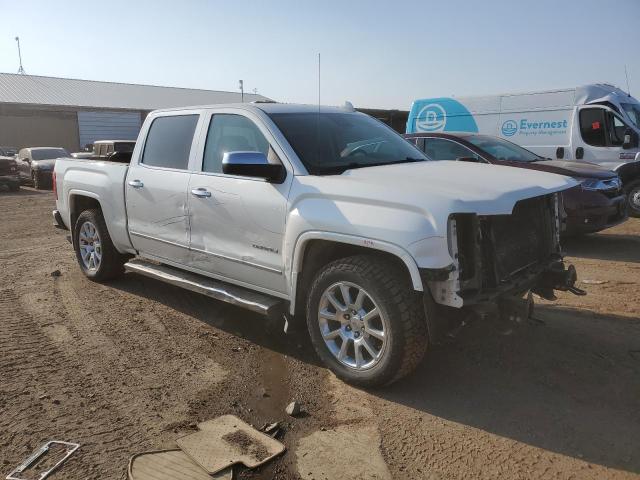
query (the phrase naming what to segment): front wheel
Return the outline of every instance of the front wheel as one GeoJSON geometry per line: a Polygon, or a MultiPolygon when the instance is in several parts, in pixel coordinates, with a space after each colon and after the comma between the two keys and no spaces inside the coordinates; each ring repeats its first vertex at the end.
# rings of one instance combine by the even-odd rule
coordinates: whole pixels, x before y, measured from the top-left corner
{"type": "Polygon", "coordinates": [[[32,182],[35,189],[38,190],[43,189],[43,184],[42,179],[38,171],[32,171],[32,182]]]}
{"type": "Polygon", "coordinates": [[[636,180],[627,186],[625,190],[627,195],[627,203],[628,207],[629,215],[636,218],[640,217],[640,180],[636,180]]]}
{"type": "Polygon", "coordinates": [[[399,265],[382,257],[370,255],[359,255],[334,261],[323,268],[316,277],[312,285],[307,306],[307,324],[313,345],[320,358],[337,376],[350,383],[366,387],[389,384],[401,378],[413,370],[424,356],[428,343],[424,311],[418,294],[414,291],[406,273],[399,265]]]}
{"type": "Polygon", "coordinates": [[[106,226],[103,215],[99,209],[84,210],[79,216],[75,224],[74,233],[74,247],[78,263],[82,271],[89,279],[97,281],[105,281],[121,275],[124,271],[124,265],[127,257],[121,254],[115,249],[106,226]]]}

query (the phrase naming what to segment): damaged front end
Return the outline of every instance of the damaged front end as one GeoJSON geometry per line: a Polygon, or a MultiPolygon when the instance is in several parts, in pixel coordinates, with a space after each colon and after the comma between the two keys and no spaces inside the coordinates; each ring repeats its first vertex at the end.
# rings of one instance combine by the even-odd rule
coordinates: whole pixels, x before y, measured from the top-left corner
{"type": "Polygon", "coordinates": [[[479,215],[466,213],[450,215],[448,226],[448,237],[450,253],[455,262],[445,269],[435,270],[426,269],[422,271],[423,279],[428,283],[431,295],[437,304],[458,309],[465,307],[481,307],[489,303],[510,303],[531,291],[546,299],[555,300],[554,290],[567,291],[580,295],[586,293],[574,286],[577,276],[573,265],[565,266],[560,246],[560,223],[563,213],[558,194],[552,194],[518,201],[510,215],[479,215]]]}

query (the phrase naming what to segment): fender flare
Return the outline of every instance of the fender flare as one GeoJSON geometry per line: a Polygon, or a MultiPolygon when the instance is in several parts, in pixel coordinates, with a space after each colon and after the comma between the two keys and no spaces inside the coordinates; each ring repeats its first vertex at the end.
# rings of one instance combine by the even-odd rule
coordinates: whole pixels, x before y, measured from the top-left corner
{"type": "Polygon", "coordinates": [[[290,281],[290,312],[293,316],[295,310],[297,291],[298,275],[301,269],[305,251],[309,242],[313,240],[323,240],[346,244],[354,245],[370,249],[389,253],[400,259],[408,269],[414,290],[422,292],[424,288],[418,267],[412,256],[404,249],[394,244],[378,240],[373,240],[368,238],[331,232],[315,231],[306,231],[298,236],[294,245],[293,254],[291,258],[290,281]]]}

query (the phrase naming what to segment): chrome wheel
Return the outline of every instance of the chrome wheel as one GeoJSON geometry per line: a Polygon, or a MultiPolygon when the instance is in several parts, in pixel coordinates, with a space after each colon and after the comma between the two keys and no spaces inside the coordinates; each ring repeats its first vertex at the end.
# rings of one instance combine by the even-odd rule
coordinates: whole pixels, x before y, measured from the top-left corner
{"type": "Polygon", "coordinates": [[[81,259],[86,269],[92,271],[96,271],[99,269],[102,258],[102,253],[101,240],[97,230],[94,224],[86,220],[81,226],[78,239],[81,259]]]}
{"type": "Polygon", "coordinates": [[[327,347],[340,363],[348,367],[358,370],[365,370],[373,367],[381,360],[387,344],[388,328],[388,323],[373,299],[366,291],[357,285],[349,282],[338,282],[327,288],[323,293],[319,304],[318,319],[321,335],[327,347]]]}
{"type": "Polygon", "coordinates": [[[640,212],[640,187],[637,187],[631,191],[629,195],[630,201],[632,207],[635,211],[640,212]]]}

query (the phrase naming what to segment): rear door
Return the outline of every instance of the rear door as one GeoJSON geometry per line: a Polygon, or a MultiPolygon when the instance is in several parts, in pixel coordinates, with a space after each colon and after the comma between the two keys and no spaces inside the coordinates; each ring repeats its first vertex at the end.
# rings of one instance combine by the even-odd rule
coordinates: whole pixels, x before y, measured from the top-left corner
{"type": "Polygon", "coordinates": [[[196,133],[200,117],[200,111],[187,110],[183,112],[162,113],[156,116],[149,126],[140,152],[130,166],[125,184],[125,192],[130,235],[133,246],[144,256],[170,261],[179,264],[187,264],[189,260],[189,240],[190,228],[187,191],[189,185],[190,165],[194,161],[197,142],[196,133]]]}
{"type": "Polygon", "coordinates": [[[293,176],[282,152],[258,117],[248,112],[228,109],[209,115],[201,134],[199,159],[196,172],[191,176],[189,188],[189,200],[191,220],[191,266],[196,270],[229,281],[274,294],[286,293],[282,248],[287,198],[293,176]],[[222,174],[222,157],[226,151],[259,151],[265,154],[271,162],[282,162],[289,171],[284,182],[280,184],[269,183],[262,179],[222,174]]]}

